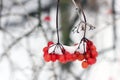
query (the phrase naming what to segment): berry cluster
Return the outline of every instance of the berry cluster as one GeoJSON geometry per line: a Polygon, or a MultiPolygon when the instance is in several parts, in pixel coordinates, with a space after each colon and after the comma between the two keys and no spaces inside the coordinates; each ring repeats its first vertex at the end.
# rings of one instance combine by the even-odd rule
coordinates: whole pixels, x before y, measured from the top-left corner
{"type": "MultiPolygon", "coordinates": [[[[43,48],[44,56],[44,60],[47,62],[51,61],[54,62],[57,60],[62,63],[72,62],[73,61],[77,60],[82,61],[82,64],[81,64],[83,68],[87,68],[90,65],[94,64],[96,62],[96,58],[98,54],[96,50],[96,48],[92,42],[93,41],[91,41],[87,39],[86,38],[86,30],[87,26],[89,26],[91,30],[95,28],[91,25],[87,23],[87,20],[84,12],[82,8],[83,7],[79,7],[80,5],[75,4],[77,3],[76,0],[72,0],[75,5],[77,11],[79,15],[80,18],[80,15],[79,10],[81,10],[81,14],[83,15],[84,21],[81,21],[78,26],[77,26],[72,30],[74,31],[78,33],[79,33],[79,28],[80,30],[79,26],[80,27],[82,28],[80,29],[84,31],[84,33],[83,37],[80,42],[81,43],[74,45],[76,46],[70,47],[72,46],[67,46],[67,48],[61,44],[60,43],[59,36],[58,19],[59,4],[60,0],[57,1],[56,19],[56,23],[57,39],[58,39],[56,44],[55,44],[52,42],[48,42],[47,46],[43,48]],[[84,52],[81,52],[80,49],[80,45],[83,41],[83,46],[84,52]],[[59,49],[61,51],[56,51],[59,49]],[[50,50],[53,49],[52,51],[50,50]],[[72,50],[74,51],[71,51],[72,50]]],[[[48,16],[46,16],[44,20],[48,22],[50,21],[50,17],[48,16]]]]}
{"type": "Polygon", "coordinates": [[[90,65],[94,64],[96,62],[96,58],[98,54],[96,50],[96,48],[93,44],[92,41],[90,41],[86,39],[85,41],[86,45],[86,51],[83,53],[82,53],[76,49],[74,52],[75,53],[72,53],[65,49],[62,45],[62,48],[61,45],[57,44],[59,45],[52,43],[54,42],[48,42],[48,43],[47,47],[45,47],[43,48],[44,56],[44,60],[47,62],[51,61],[54,62],[57,60],[62,63],[72,62],[73,61],[77,60],[82,61],[82,67],[85,68],[86,68],[90,65]],[[59,46],[61,50],[62,54],[59,54],[54,51],[50,53],[49,50],[53,45],[59,46]]]}
{"type": "Polygon", "coordinates": [[[88,66],[96,63],[96,57],[98,56],[98,52],[96,51],[96,47],[95,46],[92,42],[92,41],[86,39],[85,41],[86,43],[86,51],[84,55],[85,60],[82,62],[82,66],[83,68],[87,68],[88,66]]]}

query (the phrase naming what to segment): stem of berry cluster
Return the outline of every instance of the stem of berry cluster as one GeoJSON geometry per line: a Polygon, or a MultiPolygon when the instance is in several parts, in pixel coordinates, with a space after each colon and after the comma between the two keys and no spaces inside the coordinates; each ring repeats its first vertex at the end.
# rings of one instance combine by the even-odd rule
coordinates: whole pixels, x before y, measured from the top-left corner
{"type": "Polygon", "coordinates": [[[59,40],[59,35],[58,24],[59,20],[58,22],[58,17],[59,5],[60,0],[57,1],[57,5],[56,16],[56,25],[57,35],[58,43],[57,41],[58,45],[60,43],[59,40]]]}
{"type": "Polygon", "coordinates": [[[75,5],[77,10],[78,10],[78,15],[80,15],[79,11],[80,9],[83,16],[85,24],[84,25],[84,32],[83,36],[82,41],[81,40],[78,47],[78,49],[80,45],[83,40],[84,53],[85,53],[85,41],[86,37],[85,39],[86,35],[86,24],[87,22],[85,14],[81,5],[81,4],[80,2],[78,7],[77,3],[78,4],[76,0],[72,0],[74,4],[75,5]]]}
{"type": "MultiPolygon", "coordinates": [[[[82,8],[83,7],[79,7],[81,8],[81,12],[83,16],[85,24],[84,23],[85,26],[84,31],[83,40],[85,40],[86,34],[86,22],[87,22],[85,14],[82,8]]],[[[84,52],[85,54],[85,41],[83,41],[84,52]]]]}
{"type": "Polygon", "coordinates": [[[85,38],[86,34],[86,24],[87,22],[85,14],[82,8],[81,7],[81,11],[85,22],[85,26],[83,38],[85,38]]]}

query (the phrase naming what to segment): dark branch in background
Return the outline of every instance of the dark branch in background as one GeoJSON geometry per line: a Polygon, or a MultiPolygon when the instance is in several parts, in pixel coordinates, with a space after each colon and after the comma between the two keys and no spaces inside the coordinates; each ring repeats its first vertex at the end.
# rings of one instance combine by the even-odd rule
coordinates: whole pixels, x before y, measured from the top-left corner
{"type": "Polygon", "coordinates": [[[38,27],[41,27],[41,7],[40,4],[41,6],[41,1],[39,0],[38,1],[38,21],[39,19],[38,27]]]}
{"type": "MultiPolygon", "coordinates": [[[[42,1],[38,0],[38,12],[37,10],[38,14],[38,18],[39,24],[38,22],[38,27],[40,27],[42,32],[43,32],[44,38],[45,36],[46,41],[50,41],[49,40],[46,33],[45,32],[44,28],[42,27],[41,20],[41,14],[42,10],[41,6],[41,2],[42,1]]],[[[50,7],[47,9],[50,10],[50,7]]]]}
{"type": "Polygon", "coordinates": [[[50,78],[50,80],[51,80],[52,77],[54,77],[54,80],[57,80],[58,78],[58,76],[55,71],[56,66],[55,68],[55,63],[52,63],[52,67],[51,70],[53,73],[53,74],[50,78]]]}
{"type": "Polygon", "coordinates": [[[4,28],[0,27],[0,29],[1,31],[6,33],[12,37],[13,38],[15,38],[11,33],[4,28]]]}
{"type": "MultiPolygon", "coordinates": [[[[14,39],[16,40],[12,42],[5,51],[6,52],[2,52],[4,53],[0,56],[0,59],[4,58],[3,57],[3,56],[7,56],[8,55],[8,51],[11,49],[19,42],[25,37],[26,37],[32,34],[36,29],[36,27],[33,28],[29,31],[23,35],[19,37],[16,39],[14,39]]],[[[0,60],[0,61],[1,61],[1,60],[0,60]]]]}
{"type": "Polygon", "coordinates": [[[109,51],[114,50],[114,46],[104,49],[102,49],[102,50],[98,52],[100,56],[101,55],[104,54],[109,51]]]}
{"type": "Polygon", "coordinates": [[[112,23],[107,23],[106,21],[107,24],[103,27],[100,29],[95,31],[93,36],[92,34],[89,38],[90,39],[92,39],[96,36],[102,31],[107,29],[111,26],[109,25],[112,25],[112,23]]]}
{"type": "Polygon", "coordinates": [[[117,36],[116,31],[116,17],[115,19],[116,15],[115,17],[116,13],[115,8],[115,1],[117,0],[112,0],[112,13],[113,25],[113,37],[114,35],[113,40],[113,45],[115,49],[116,47],[117,36]]]}
{"type": "MultiPolygon", "coordinates": [[[[3,56],[7,56],[8,55],[8,51],[12,49],[10,48],[12,48],[20,41],[25,37],[29,36],[31,34],[35,31],[37,26],[36,26],[29,31],[23,35],[15,39],[8,47],[5,51],[6,52],[2,52],[4,53],[0,56],[1,59],[3,56]]],[[[48,39],[43,28],[41,28],[44,35],[46,39],[47,41],[48,39]]],[[[0,30],[1,30],[9,34],[10,36],[9,32],[7,31],[6,30],[6,29],[0,28],[0,30]]],[[[39,24],[41,27],[41,21],[39,17],[39,24]]],[[[27,18],[31,17],[29,16],[31,15],[27,14],[27,18]]],[[[13,38],[14,36],[11,35],[13,38]]],[[[1,18],[0,17],[0,19],[1,19],[1,18]]]]}
{"type": "Polygon", "coordinates": [[[1,17],[2,19],[2,14],[3,4],[3,0],[0,0],[0,30],[2,26],[1,17]]]}
{"type": "MultiPolygon", "coordinates": [[[[55,6],[55,2],[54,2],[48,5],[49,6],[41,7],[41,5],[40,5],[40,11],[42,11],[42,12],[47,12],[47,13],[50,12],[50,9],[55,6]]],[[[35,10],[30,12],[28,14],[21,14],[23,17],[27,17],[27,15],[32,16],[32,17],[36,17],[37,18],[39,15],[38,15],[38,9],[35,10]]],[[[25,1],[25,3],[23,2],[22,3],[17,3],[17,5],[25,6],[27,2],[29,2],[29,1],[25,1]]],[[[39,3],[41,0],[39,0],[39,3]]],[[[8,15],[8,14],[5,14],[8,15]]],[[[39,6],[39,5],[38,6],[39,6]]],[[[38,8],[39,8],[39,7],[38,8]]]]}
{"type": "Polygon", "coordinates": [[[112,0],[112,13],[113,25],[113,48],[115,53],[114,56],[115,54],[114,59],[116,62],[117,58],[117,54],[116,50],[117,44],[116,46],[117,40],[117,30],[116,21],[116,17],[115,4],[116,0],[112,0]]]}

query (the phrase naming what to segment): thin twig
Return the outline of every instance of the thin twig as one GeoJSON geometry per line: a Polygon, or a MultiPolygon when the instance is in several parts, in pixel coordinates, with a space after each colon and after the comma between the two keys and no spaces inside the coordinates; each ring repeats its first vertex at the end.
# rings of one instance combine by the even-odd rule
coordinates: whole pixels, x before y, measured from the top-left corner
{"type": "Polygon", "coordinates": [[[3,51],[3,55],[2,53],[1,58],[6,55],[8,55],[8,51],[12,48],[25,37],[26,37],[32,34],[36,29],[36,27],[33,28],[29,31],[23,35],[19,37],[16,39],[14,39],[16,40],[12,42],[5,51],[4,53],[3,51]]]}
{"type": "Polygon", "coordinates": [[[1,23],[2,19],[1,21],[2,17],[3,3],[3,0],[1,0],[0,3],[0,30],[2,26],[2,21],[1,23]]]}

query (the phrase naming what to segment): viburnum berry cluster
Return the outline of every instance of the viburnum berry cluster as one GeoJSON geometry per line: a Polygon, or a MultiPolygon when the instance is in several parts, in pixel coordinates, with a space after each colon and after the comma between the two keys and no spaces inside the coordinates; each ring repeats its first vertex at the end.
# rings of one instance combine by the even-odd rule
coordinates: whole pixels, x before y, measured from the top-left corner
{"type": "Polygon", "coordinates": [[[89,64],[90,65],[97,63],[96,62],[96,58],[98,55],[98,51],[97,53],[96,48],[92,41],[86,39],[85,41],[86,43],[86,51],[84,55],[85,61],[82,62],[82,66],[83,68],[87,68],[89,64]]]}
{"type": "Polygon", "coordinates": [[[58,39],[57,43],[51,42],[53,41],[48,42],[47,47],[46,45],[43,49],[44,55],[43,54],[44,60],[47,62],[51,62],[49,61],[53,62],[58,61],[61,63],[65,63],[64,64],[68,62],[72,62],[77,60],[82,62],[81,65],[83,68],[87,68],[87,67],[96,63],[96,59],[98,55],[96,48],[92,41],[86,38],[86,27],[88,26],[91,28],[89,29],[94,29],[94,27],[87,23],[87,22],[83,9],[81,7],[79,8],[76,3],[75,1],[77,0],[72,0],[76,7],[76,9],[78,12],[78,13],[80,17],[79,9],[81,9],[81,12],[83,16],[84,20],[84,22],[82,19],[78,26],[74,28],[74,32],[75,30],[78,34],[80,32],[78,32],[80,28],[79,28],[82,23],[81,31],[82,29],[84,32],[83,37],[80,41],[80,43],[73,46],[67,46],[60,43],[59,36],[58,24],[59,20],[58,22],[58,17],[59,1],[61,0],[58,0],[57,4],[56,19],[56,23],[57,39],[58,39]],[[81,51],[81,44],[84,44],[82,45],[83,51],[81,51]]]}
{"type": "Polygon", "coordinates": [[[85,68],[86,68],[90,65],[94,64],[96,62],[96,58],[98,55],[97,50],[96,52],[96,48],[92,41],[91,41],[87,39],[84,40],[84,41],[86,44],[86,51],[85,52],[81,52],[77,50],[78,48],[78,44],[73,47],[73,48],[77,48],[72,50],[75,50],[72,52],[68,50],[70,49],[66,49],[70,47],[67,47],[67,48],[61,44],[54,44],[52,41],[48,42],[47,46],[43,48],[44,56],[44,60],[47,62],[51,61],[54,62],[58,60],[59,62],[63,63],[72,62],[78,60],[78,61],[82,61],[82,67],[85,68]],[[50,48],[51,50],[53,46],[54,47],[52,52],[50,52],[50,48]],[[57,49],[60,48],[61,52],[60,51],[56,51],[56,49],[57,49]]]}

